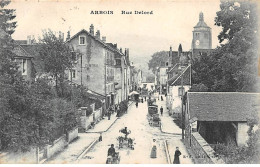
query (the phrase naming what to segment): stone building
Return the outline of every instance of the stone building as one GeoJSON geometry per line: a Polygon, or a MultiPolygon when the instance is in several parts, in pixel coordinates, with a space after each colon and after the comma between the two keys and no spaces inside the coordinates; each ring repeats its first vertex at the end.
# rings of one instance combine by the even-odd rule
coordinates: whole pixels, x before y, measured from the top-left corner
{"type": "Polygon", "coordinates": [[[192,41],[191,47],[191,51],[192,59],[193,59],[199,56],[205,55],[209,55],[211,53],[212,49],[212,36],[211,29],[204,21],[204,16],[202,12],[199,15],[199,21],[195,27],[194,26],[192,41]]]}
{"type": "Polygon", "coordinates": [[[94,36],[94,26],[91,24],[89,32],[84,29],[80,31],[73,36],[68,35],[66,43],[74,49],[75,53],[75,61],[74,68],[69,71],[69,78],[73,83],[85,86],[88,89],[92,91],[101,95],[105,96],[105,106],[104,111],[113,105],[121,101],[126,99],[128,95],[129,86],[127,83],[127,79],[129,78],[130,72],[128,72],[128,68],[130,69],[128,61],[129,61],[129,51],[127,48],[124,55],[122,52],[122,49],[118,49],[116,44],[106,43],[106,37],[100,37],[100,32],[101,31],[97,30],[94,36]]]}
{"type": "Polygon", "coordinates": [[[32,82],[34,80],[36,71],[35,72],[34,61],[33,63],[34,56],[27,52],[19,43],[20,42],[16,42],[15,41],[13,50],[14,56],[14,60],[17,64],[19,68],[18,69],[21,73],[23,77],[26,81],[32,82]]]}
{"type": "Polygon", "coordinates": [[[70,80],[74,83],[85,86],[88,89],[101,95],[105,96],[105,108],[107,108],[114,104],[115,98],[115,87],[114,83],[115,69],[115,52],[118,52],[110,46],[106,44],[106,38],[104,37],[100,40],[100,33],[99,29],[94,36],[94,27],[92,24],[89,29],[89,32],[84,29],[80,31],[70,38],[67,38],[66,43],[70,46],[75,50],[75,61],[74,68],[70,70],[69,75],[70,80]]]}
{"type": "Polygon", "coordinates": [[[185,125],[185,135],[186,141],[188,145],[192,145],[191,137],[193,133],[198,132],[204,139],[208,143],[213,145],[218,143],[229,144],[240,146],[245,145],[248,138],[247,132],[249,128],[247,121],[254,118],[260,116],[259,109],[260,93],[229,92],[188,92],[184,99],[185,125]]]}
{"type": "Polygon", "coordinates": [[[191,48],[194,49],[212,49],[212,38],[211,29],[204,21],[204,17],[202,11],[199,15],[199,21],[195,27],[194,26],[193,35],[192,44],[191,48]]]}

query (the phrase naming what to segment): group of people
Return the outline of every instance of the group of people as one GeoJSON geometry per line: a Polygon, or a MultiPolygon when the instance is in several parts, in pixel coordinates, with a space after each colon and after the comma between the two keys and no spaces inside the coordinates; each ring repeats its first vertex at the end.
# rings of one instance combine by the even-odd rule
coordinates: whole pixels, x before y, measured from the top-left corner
{"type": "Polygon", "coordinates": [[[118,104],[114,104],[116,105],[109,107],[107,114],[108,118],[109,121],[111,117],[111,116],[114,112],[119,113],[117,112],[121,109],[119,109],[119,105],[118,104]]]}
{"type": "MultiPolygon", "coordinates": [[[[157,158],[157,148],[156,139],[153,139],[153,145],[151,151],[150,158],[157,158]]],[[[180,158],[179,158],[181,154],[180,149],[179,151],[179,147],[176,147],[176,150],[174,156],[173,164],[180,164],[180,158]]]]}

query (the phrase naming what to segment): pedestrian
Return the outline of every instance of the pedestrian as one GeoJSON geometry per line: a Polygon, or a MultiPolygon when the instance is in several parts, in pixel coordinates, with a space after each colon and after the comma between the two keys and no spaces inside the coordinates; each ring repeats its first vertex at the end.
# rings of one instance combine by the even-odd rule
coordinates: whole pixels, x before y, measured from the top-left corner
{"type": "Polygon", "coordinates": [[[117,103],[115,106],[115,111],[117,114],[118,107],[117,103]]]}
{"type": "Polygon", "coordinates": [[[163,107],[161,105],[160,111],[162,117],[163,114],[163,107]]]}
{"type": "Polygon", "coordinates": [[[138,108],[138,101],[136,101],[136,108],[138,108]]]}
{"type": "Polygon", "coordinates": [[[150,158],[157,158],[157,152],[156,139],[153,139],[153,145],[151,151],[150,158]]]}
{"type": "Polygon", "coordinates": [[[176,151],[175,151],[173,164],[180,164],[180,160],[179,157],[181,154],[180,150],[179,152],[179,147],[176,147],[176,151]]]}
{"type": "Polygon", "coordinates": [[[145,99],[146,102],[146,96],[144,97],[145,99]]]}
{"type": "Polygon", "coordinates": [[[161,101],[163,101],[163,96],[161,96],[161,101]]]}
{"type": "Polygon", "coordinates": [[[108,120],[110,120],[111,114],[111,110],[109,110],[108,113],[108,120]]]}
{"type": "Polygon", "coordinates": [[[100,133],[99,140],[100,143],[102,140],[102,133],[100,133]]]}

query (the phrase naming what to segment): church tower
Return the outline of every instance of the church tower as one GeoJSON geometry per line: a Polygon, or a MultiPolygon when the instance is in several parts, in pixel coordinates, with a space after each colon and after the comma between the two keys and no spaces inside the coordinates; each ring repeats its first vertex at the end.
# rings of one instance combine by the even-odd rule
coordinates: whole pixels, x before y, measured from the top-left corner
{"type": "Polygon", "coordinates": [[[199,15],[199,21],[195,27],[194,26],[193,34],[192,45],[192,49],[212,49],[212,38],[211,29],[204,21],[204,17],[202,11],[199,15]]]}

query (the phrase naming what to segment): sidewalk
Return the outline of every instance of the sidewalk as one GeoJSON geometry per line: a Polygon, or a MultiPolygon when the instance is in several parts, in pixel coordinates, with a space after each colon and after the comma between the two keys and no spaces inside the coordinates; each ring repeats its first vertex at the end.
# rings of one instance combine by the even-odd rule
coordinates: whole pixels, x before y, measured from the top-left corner
{"type": "MultiPolygon", "coordinates": [[[[116,121],[116,120],[120,118],[121,117],[116,117],[117,113],[116,115],[116,112],[114,112],[111,116],[109,121],[108,118],[109,117],[105,117],[104,119],[97,123],[93,129],[89,129],[85,132],[88,133],[102,133],[107,131],[116,121]]],[[[129,107],[128,110],[129,110],[133,103],[134,102],[129,102],[128,107],[129,107]]]]}
{"type": "Polygon", "coordinates": [[[161,131],[165,133],[168,133],[181,135],[182,133],[181,127],[180,129],[173,121],[175,119],[170,116],[169,115],[167,111],[166,104],[166,99],[164,95],[163,96],[163,101],[157,99],[156,103],[158,106],[158,113],[160,114],[160,109],[162,105],[163,109],[163,116],[160,115],[161,120],[161,131]]]}
{"type": "Polygon", "coordinates": [[[111,116],[110,120],[108,120],[108,117],[105,117],[104,119],[97,123],[93,129],[89,129],[85,132],[88,133],[102,133],[108,130],[115,122],[118,118],[117,116],[116,118],[116,113],[113,113],[111,116]]]}
{"type": "Polygon", "coordinates": [[[63,150],[55,155],[45,162],[45,164],[66,164],[77,163],[77,161],[76,161],[79,155],[96,139],[100,136],[97,134],[93,134],[79,133],[78,135],[78,139],[77,139],[71,143],[63,150]]]}
{"type": "Polygon", "coordinates": [[[188,153],[185,146],[180,139],[177,138],[175,139],[169,141],[169,140],[166,141],[168,146],[168,148],[171,164],[173,163],[175,151],[177,146],[178,148],[179,146],[180,153],[181,151],[180,161],[181,164],[193,164],[193,162],[190,155],[188,153]]]}
{"type": "MultiPolygon", "coordinates": [[[[85,133],[79,133],[78,135],[78,139],[77,139],[71,143],[63,150],[55,155],[45,162],[45,164],[67,164],[78,163],[77,159],[96,139],[98,139],[99,135],[98,133],[102,132],[106,132],[116,121],[119,118],[117,117],[115,112],[113,115],[112,113],[110,120],[106,117],[95,125],[94,129],[90,129],[85,133]]],[[[132,103],[130,103],[129,106],[130,108],[132,103]]]]}

